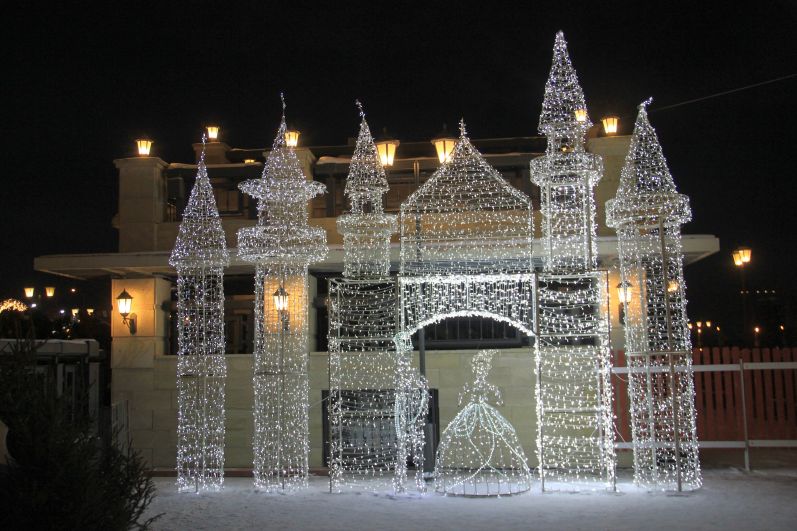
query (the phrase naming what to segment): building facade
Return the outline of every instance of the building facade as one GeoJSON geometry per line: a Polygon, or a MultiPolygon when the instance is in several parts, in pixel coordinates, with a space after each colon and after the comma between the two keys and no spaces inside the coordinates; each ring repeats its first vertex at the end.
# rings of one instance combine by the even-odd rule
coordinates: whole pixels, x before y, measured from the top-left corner
{"type": "MultiPolygon", "coordinates": [[[[196,173],[202,145],[195,144],[196,162],[172,164],[150,155],[116,159],[119,176],[119,207],[115,225],[119,232],[119,248],[117,253],[38,256],[34,265],[38,271],[79,279],[108,278],[112,296],[112,402],[128,402],[130,436],[152,468],[175,469],[178,418],[176,294],[177,273],[168,262],[196,173]],[[133,297],[131,313],[137,324],[131,330],[117,310],[115,296],[125,290],[133,297]]],[[[260,177],[270,149],[237,149],[218,141],[207,143],[205,161],[232,259],[224,275],[226,357],[227,361],[225,465],[229,468],[252,468],[253,458],[253,355],[255,334],[254,287],[255,265],[240,258],[235,248],[239,229],[256,226],[258,217],[257,203],[238,189],[240,182],[260,177]]],[[[529,338],[507,324],[480,318],[457,318],[430,325],[425,329],[426,373],[430,388],[437,390],[439,423],[443,427],[456,415],[458,391],[470,376],[471,358],[482,348],[498,348],[502,354],[495,359],[491,379],[504,393],[503,414],[513,423],[531,465],[535,465],[536,418],[534,398],[528,390],[534,387],[534,358],[529,338]]],[[[327,251],[325,260],[310,265],[307,280],[310,468],[326,466],[328,429],[323,399],[329,388],[327,344],[327,279],[343,276],[344,265],[343,238],[335,226],[339,216],[350,209],[344,191],[354,144],[295,148],[305,179],[326,185],[327,193],[314,198],[309,205],[309,224],[326,232],[327,251]]],[[[629,148],[629,136],[605,136],[598,125],[588,130],[585,151],[603,159],[604,176],[595,187],[597,267],[608,271],[612,349],[624,348],[617,290],[619,279],[616,235],[605,224],[604,204],[616,194],[621,168],[629,148]]],[[[546,139],[538,136],[471,140],[475,146],[506,181],[532,199],[536,250],[541,247],[540,188],[530,180],[529,163],[545,153],[546,139]]],[[[397,213],[401,204],[441,165],[433,144],[426,141],[401,143],[387,175],[389,188],[382,199],[385,214],[397,213]]],[[[718,251],[719,242],[713,235],[686,235],[682,238],[686,265],[718,251]]],[[[399,263],[399,243],[395,234],[389,248],[391,270],[394,275],[399,263]]]]}

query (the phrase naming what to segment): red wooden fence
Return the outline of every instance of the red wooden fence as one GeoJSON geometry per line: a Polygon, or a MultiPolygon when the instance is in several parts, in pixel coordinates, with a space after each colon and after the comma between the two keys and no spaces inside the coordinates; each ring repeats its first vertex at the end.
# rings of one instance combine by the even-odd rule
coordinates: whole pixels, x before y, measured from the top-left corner
{"type": "MultiPolygon", "coordinates": [[[[744,390],[747,421],[748,440],[755,440],[755,446],[765,446],[764,441],[782,441],[797,440],[797,370],[792,363],[797,361],[797,349],[783,348],[770,348],[706,347],[693,349],[693,361],[695,372],[695,401],[698,439],[701,443],[713,441],[745,441],[741,382],[744,377],[744,390]],[[756,364],[792,362],[790,367],[780,367],[773,365],[758,368],[756,364]],[[740,370],[740,359],[745,366],[744,372],[740,370]]],[[[631,442],[627,379],[627,374],[613,374],[614,402],[618,442],[631,442]]],[[[626,359],[623,351],[615,351],[614,356],[614,367],[626,367],[626,359]]]]}

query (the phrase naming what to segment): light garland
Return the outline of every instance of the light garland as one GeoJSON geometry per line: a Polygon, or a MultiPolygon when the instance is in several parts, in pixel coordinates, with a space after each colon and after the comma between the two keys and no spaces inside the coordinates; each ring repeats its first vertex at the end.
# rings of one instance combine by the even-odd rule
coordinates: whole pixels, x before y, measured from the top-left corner
{"type": "Polygon", "coordinates": [[[0,315],[5,311],[14,311],[23,312],[28,309],[27,305],[18,300],[14,299],[7,299],[0,302],[0,315]]]}
{"type": "Polygon", "coordinates": [[[225,412],[224,407],[226,368],[225,351],[223,270],[229,263],[224,233],[206,167],[203,135],[203,150],[198,164],[196,181],[185,209],[176,242],[169,263],[177,269],[178,309],[178,349],[177,372],[178,409],[177,448],[177,486],[180,491],[218,490],[223,486],[224,467],[225,412]]]}
{"type": "Polygon", "coordinates": [[[615,199],[607,202],[607,225],[617,229],[622,280],[628,288],[625,322],[626,354],[628,360],[635,480],[638,484],[651,488],[684,490],[700,488],[701,480],[695,422],[694,385],[683,273],[683,255],[681,243],[681,225],[691,219],[688,197],[677,192],[656,134],[649,121],[646,110],[649,100],[641,104],[615,199]]]}
{"type": "Polygon", "coordinates": [[[435,472],[435,491],[446,494],[477,496],[509,495],[529,491],[532,481],[526,457],[515,431],[511,424],[489,403],[490,395],[494,395],[496,404],[500,406],[503,402],[498,388],[487,381],[493,357],[498,354],[498,350],[482,350],[475,355],[472,361],[474,380],[472,384],[465,384],[459,399],[459,406],[467,398],[467,403],[445,429],[437,453],[435,472]]]}
{"type": "Polygon", "coordinates": [[[566,484],[566,489],[578,489],[582,484],[613,488],[615,475],[615,453],[613,443],[613,428],[607,279],[605,272],[598,272],[593,189],[602,176],[603,166],[600,157],[585,152],[584,134],[591,124],[588,116],[584,96],[568,54],[564,36],[560,31],[556,36],[550,75],[546,84],[539,129],[547,138],[546,154],[530,162],[531,179],[541,188],[543,274],[540,275],[536,309],[538,321],[536,347],[537,451],[543,491],[553,482],[566,484]]]}
{"type": "Polygon", "coordinates": [[[275,140],[266,160],[261,178],[246,181],[239,186],[242,191],[258,199],[258,221],[255,226],[238,229],[239,257],[255,264],[254,418],[255,422],[253,444],[255,485],[267,491],[285,491],[307,486],[309,443],[308,412],[308,308],[307,277],[309,264],[323,259],[327,252],[325,231],[321,228],[309,226],[307,201],[326,190],[321,183],[307,180],[294,149],[286,144],[285,104],[283,99],[283,114],[275,140]]]}
{"type": "Polygon", "coordinates": [[[364,490],[380,490],[393,485],[399,451],[399,435],[396,430],[396,406],[397,366],[395,354],[396,315],[397,299],[395,282],[389,278],[389,251],[390,235],[396,231],[396,217],[383,212],[382,197],[388,188],[385,172],[379,159],[361,104],[357,102],[361,116],[360,130],[351,162],[345,190],[352,206],[350,212],[338,218],[337,226],[344,239],[345,266],[342,279],[329,279],[329,363],[330,397],[328,405],[330,424],[330,448],[329,452],[330,490],[338,493],[344,488],[364,490]]]}

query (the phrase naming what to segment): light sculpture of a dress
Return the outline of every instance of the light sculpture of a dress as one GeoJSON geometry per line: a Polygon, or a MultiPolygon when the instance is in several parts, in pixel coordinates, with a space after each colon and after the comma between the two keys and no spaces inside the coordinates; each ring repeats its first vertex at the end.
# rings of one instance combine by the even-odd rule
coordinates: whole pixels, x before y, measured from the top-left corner
{"type": "Polygon", "coordinates": [[[498,496],[525,492],[531,488],[531,476],[525,454],[513,427],[488,400],[494,394],[496,405],[502,405],[500,390],[487,381],[493,356],[497,354],[497,350],[481,350],[472,359],[474,382],[465,385],[459,399],[459,404],[465,403],[464,407],[445,429],[438,450],[435,475],[435,490],[439,493],[470,496],[498,496]]]}

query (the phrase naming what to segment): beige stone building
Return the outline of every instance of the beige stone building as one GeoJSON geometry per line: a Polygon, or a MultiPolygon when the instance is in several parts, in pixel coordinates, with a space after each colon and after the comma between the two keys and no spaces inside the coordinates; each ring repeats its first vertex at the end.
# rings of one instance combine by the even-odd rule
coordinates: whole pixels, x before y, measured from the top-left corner
{"type": "MultiPolygon", "coordinates": [[[[153,468],[174,469],[177,425],[175,310],[175,272],[168,264],[182,212],[196,172],[196,163],[168,163],[155,156],[137,156],[114,160],[119,172],[119,206],[114,223],[119,232],[119,248],[117,253],[40,256],[35,261],[35,270],[81,279],[104,277],[110,282],[112,298],[112,402],[127,404],[131,440],[153,468]],[[131,315],[137,324],[132,331],[119,314],[115,298],[124,289],[133,297],[131,315]]],[[[240,181],[261,176],[264,149],[236,149],[222,142],[210,142],[207,154],[208,169],[233,259],[225,274],[225,323],[229,373],[226,388],[226,467],[252,468],[252,413],[253,267],[236,258],[236,230],[255,223],[257,206],[237,188],[240,181]]],[[[503,392],[502,412],[514,425],[531,462],[535,463],[534,366],[529,340],[507,325],[483,319],[465,318],[445,321],[426,329],[427,375],[431,387],[439,391],[440,426],[444,428],[457,412],[457,395],[470,374],[470,359],[478,349],[488,347],[501,348],[502,354],[495,359],[491,379],[503,392]]],[[[342,238],[336,229],[336,218],[348,209],[343,191],[353,145],[296,148],[307,178],[325,183],[328,193],[311,202],[311,224],[326,229],[329,252],[326,261],[311,265],[309,282],[311,467],[324,467],[325,428],[322,393],[328,389],[326,341],[327,315],[325,304],[327,278],[340,275],[343,268],[342,238]]],[[[629,136],[599,136],[595,127],[587,142],[587,150],[603,157],[606,172],[596,189],[599,267],[609,270],[613,348],[622,349],[623,336],[614,286],[618,285],[616,236],[605,226],[604,205],[616,192],[621,167],[629,145],[629,136]]],[[[539,236],[539,190],[529,180],[529,161],[545,151],[544,137],[472,140],[474,145],[508,182],[532,197],[539,236]]],[[[391,188],[385,199],[385,210],[392,213],[440,165],[431,142],[401,143],[388,176],[391,188]]],[[[687,265],[719,250],[716,236],[685,234],[682,242],[687,265]]],[[[398,267],[398,242],[392,242],[391,266],[398,267]]]]}

